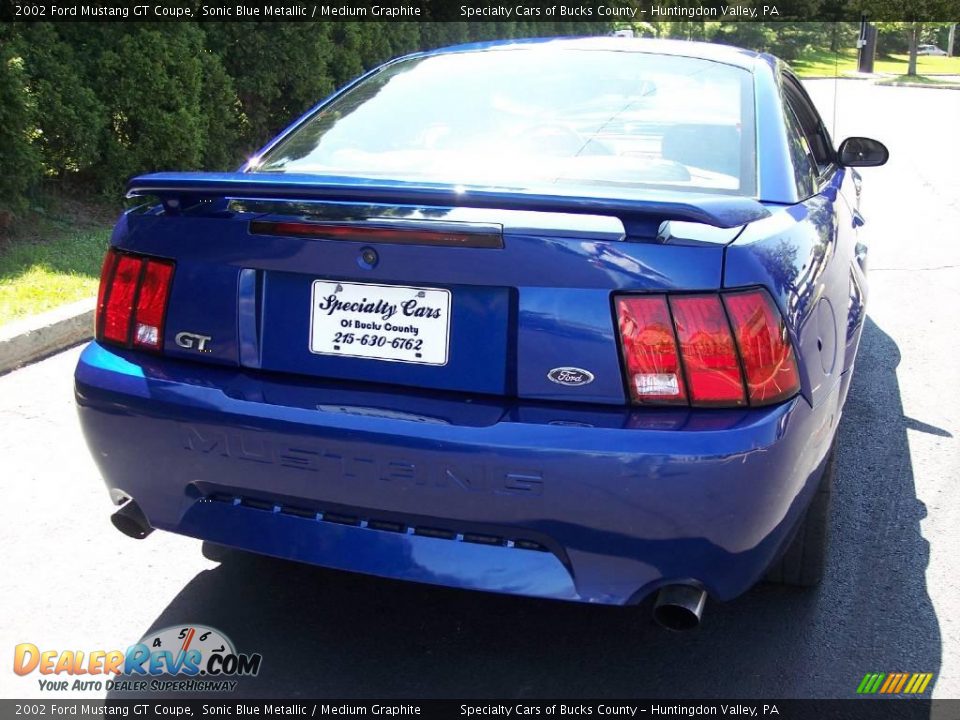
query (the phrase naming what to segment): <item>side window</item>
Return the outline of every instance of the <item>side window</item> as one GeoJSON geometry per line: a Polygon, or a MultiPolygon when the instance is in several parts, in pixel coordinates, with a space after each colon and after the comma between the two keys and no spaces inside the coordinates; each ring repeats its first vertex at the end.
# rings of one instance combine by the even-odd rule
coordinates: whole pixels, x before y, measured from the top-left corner
{"type": "Polygon", "coordinates": [[[809,145],[798,118],[789,102],[784,102],[784,115],[786,123],[787,138],[796,180],[798,192],[801,199],[805,199],[815,194],[817,181],[818,173],[809,145]]]}
{"type": "Polygon", "coordinates": [[[784,97],[794,111],[806,138],[818,170],[818,174],[822,174],[832,164],[834,157],[832,142],[816,109],[798,81],[790,75],[783,75],[784,97]]]}

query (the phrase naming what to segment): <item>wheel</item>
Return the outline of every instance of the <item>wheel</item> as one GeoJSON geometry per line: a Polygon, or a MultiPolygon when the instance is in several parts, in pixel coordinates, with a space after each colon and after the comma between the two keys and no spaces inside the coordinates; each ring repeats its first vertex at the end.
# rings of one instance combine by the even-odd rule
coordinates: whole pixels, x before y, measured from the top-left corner
{"type": "Polygon", "coordinates": [[[830,451],[819,485],[812,501],[798,527],[795,536],[782,556],[769,570],[766,577],[767,582],[784,585],[800,587],[814,587],[820,584],[826,563],[829,541],[830,502],[833,484],[836,452],[834,444],[830,451]]]}

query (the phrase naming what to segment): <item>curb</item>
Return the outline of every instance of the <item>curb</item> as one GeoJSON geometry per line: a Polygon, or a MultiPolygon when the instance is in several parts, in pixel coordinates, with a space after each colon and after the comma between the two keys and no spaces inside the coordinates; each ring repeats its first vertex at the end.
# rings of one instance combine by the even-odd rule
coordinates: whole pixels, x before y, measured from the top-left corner
{"type": "Polygon", "coordinates": [[[886,87],[905,87],[946,90],[960,90],[960,84],[944,83],[926,83],[892,82],[878,81],[874,85],[886,87]]]}
{"type": "Polygon", "coordinates": [[[88,298],[33,316],[0,327],[0,375],[75,345],[92,337],[96,298],[88,298]]]}
{"type": "Polygon", "coordinates": [[[833,75],[817,75],[797,76],[801,81],[814,80],[852,80],[867,81],[872,80],[876,77],[872,75],[866,75],[859,74],[855,75],[843,75],[839,76],[833,75]]]}

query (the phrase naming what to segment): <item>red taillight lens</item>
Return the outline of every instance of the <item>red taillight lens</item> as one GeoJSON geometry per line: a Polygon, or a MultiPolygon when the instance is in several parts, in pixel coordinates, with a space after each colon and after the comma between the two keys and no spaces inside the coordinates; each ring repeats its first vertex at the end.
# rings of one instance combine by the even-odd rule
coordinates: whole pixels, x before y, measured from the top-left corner
{"type": "Polygon", "coordinates": [[[159,260],[147,259],[136,307],[133,337],[134,346],[160,349],[163,336],[163,327],[170,284],[173,273],[173,264],[159,260]]]}
{"type": "Polygon", "coordinates": [[[617,297],[615,302],[627,383],[632,401],[639,404],[683,404],[718,407],[759,406],[780,402],[796,394],[800,387],[795,357],[778,310],[764,290],[755,289],[730,293],[689,295],[631,295],[617,297]]]}
{"type": "Polygon", "coordinates": [[[168,295],[174,267],[172,262],[120,253],[111,248],[104,260],[98,297],[96,326],[98,339],[118,344],[156,350],[161,350],[163,339],[163,329],[168,295]]]}
{"type": "Polygon", "coordinates": [[[630,395],[635,403],[686,404],[686,390],[680,369],[675,335],[665,296],[656,296],[622,296],[617,299],[618,321],[630,395]]]}
{"type": "Polygon", "coordinates": [[[785,400],[798,392],[800,386],[798,369],[793,351],[781,315],[765,291],[752,290],[743,292],[724,294],[724,301],[732,323],[746,378],[750,405],[769,405],[785,400]]]}
{"type": "Polygon", "coordinates": [[[105,254],[101,270],[95,317],[95,334],[98,338],[102,337],[103,320],[105,313],[105,303],[107,296],[107,291],[112,280],[118,256],[114,250],[110,249],[105,254]]]}
{"type": "Polygon", "coordinates": [[[135,297],[143,262],[140,258],[124,255],[120,255],[110,285],[106,292],[105,309],[103,323],[103,338],[111,342],[127,344],[135,297]]]}
{"type": "Polygon", "coordinates": [[[691,405],[705,405],[740,406],[746,403],[739,362],[729,324],[719,297],[714,295],[670,297],[670,304],[679,341],[691,405]]]}

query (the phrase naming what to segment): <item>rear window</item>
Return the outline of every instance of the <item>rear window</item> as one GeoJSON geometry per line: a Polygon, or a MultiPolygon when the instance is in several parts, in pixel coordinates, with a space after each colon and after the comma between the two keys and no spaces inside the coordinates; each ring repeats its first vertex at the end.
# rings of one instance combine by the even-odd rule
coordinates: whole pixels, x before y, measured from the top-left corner
{"type": "Polygon", "coordinates": [[[752,78],[746,70],[708,60],[634,52],[538,49],[456,53],[400,61],[387,67],[321,109],[252,166],[251,171],[343,175],[541,190],[544,185],[634,187],[658,187],[746,195],[755,194],[752,78]]]}

